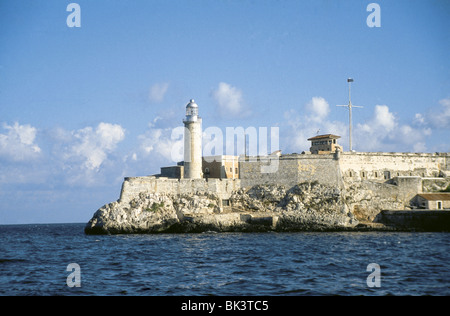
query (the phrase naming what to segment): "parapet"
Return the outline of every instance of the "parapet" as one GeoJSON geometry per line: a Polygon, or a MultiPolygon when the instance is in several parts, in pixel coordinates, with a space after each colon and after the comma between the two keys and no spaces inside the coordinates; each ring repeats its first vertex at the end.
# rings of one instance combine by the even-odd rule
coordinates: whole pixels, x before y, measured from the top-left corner
{"type": "Polygon", "coordinates": [[[119,202],[123,202],[130,201],[141,193],[153,193],[178,195],[185,194],[208,193],[214,193],[223,199],[228,199],[231,195],[232,191],[240,188],[240,179],[176,179],[164,177],[145,176],[143,177],[126,177],[123,181],[119,202]]]}

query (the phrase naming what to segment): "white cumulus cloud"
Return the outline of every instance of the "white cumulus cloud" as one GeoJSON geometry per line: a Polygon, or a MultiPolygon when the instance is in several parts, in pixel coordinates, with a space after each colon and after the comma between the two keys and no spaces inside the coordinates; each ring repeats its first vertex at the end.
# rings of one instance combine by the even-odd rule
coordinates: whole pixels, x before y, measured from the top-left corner
{"type": "Polygon", "coordinates": [[[373,118],[366,123],[357,125],[357,128],[362,132],[370,134],[375,134],[379,137],[376,138],[383,138],[385,137],[396,128],[397,124],[395,116],[389,109],[387,105],[376,105],[374,111],[373,118]]]}
{"type": "Polygon", "coordinates": [[[217,88],[212,92],[212,96],[216,102],[217,106],[217,110],[219,114],[223,117],[248,117],[251,113],[247,108],[244,102],[242,91],[236,87],[224,82],[220,82],[217,88]]]}
{"type": "MultiPolygon", "coordinates": [[[[376,105],[373,114],[372,118],[363,124],[357,124],[353,134],[356,145],[355,149],[359,151],[390,151],[394,152],[405,151],[422,152],[426,151],[426,137],[431,136],[431,129],[426,127],[416,127],[406,124],[401,124],[395,114],[391,112],[387,105],[376,105]]],[[[422,125],[423,119],[422,115],[415,115],[414,122],[418,125],[422,125]]]]}
{"type": "Polygon", "coordinates": [[[37,132],[36,128],[29,125],[20,125],[17,121],[13,125],[3,124],[3,128],[8,132],[5,134],[0,134],[0,156],[16,161],[24,161],[36,158],[42,150],[35,142],[37,132]]]}
{"type": "Polygon", "coordinates": [[[325,118],[327,117],[330,111],[329,105],[327,101],[322,97],[313,97],[311,101],[307,103],[306,107],[307,111],[311,113],[312,114],[309,118],[310,120],[320,122],[325,118]]]}
{"type": "Polygon", "coordinates": [[[70,147],[70,150],[65,157],[74,158],[81,158],[83,161],[83,166],[90,170],[97,170],[107,158],[108,154],[112,152],[116,148],[117,144],[125,138],[125,130],[120,125],[101,122],[96,128],[88,127],[72,132],[74,140],[70,147]]]}
{"type": "MultiPolygon", "coordinates": [[[[146,157],[157,157],[161,158],[167,162],[171,162],[173,163],[182,160],[183,156],[178,152],[182,150],[174,151],[178,148],[183,148],[183,138],[184,128],[180,126],[175,128],[169,127],[158,127],[151,123],[150,122],[149,128],[143,135],[139,135],[141,156],[146,157]]],[[[137,156],[135,153],[135,159],[137,156]]]]}
{"type": "Polygon", "coordinates": [[[438,129],[450,129],[450,98],[447,98],[439,100],[439,106],[430,108],[428,110],[426,113],[417,113],[415,116],[415,123],[419,125],[426,125],[438,129]]]}

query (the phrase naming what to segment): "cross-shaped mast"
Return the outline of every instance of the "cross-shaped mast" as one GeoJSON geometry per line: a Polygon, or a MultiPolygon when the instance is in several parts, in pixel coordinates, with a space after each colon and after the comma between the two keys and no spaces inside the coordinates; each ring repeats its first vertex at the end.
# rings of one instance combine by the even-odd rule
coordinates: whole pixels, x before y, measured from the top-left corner
{"type": "Polygon", "coordinates": [[[351,153],[352,149],[352,108],[354,107],[359,108],[363,108],[362,106],[358,106],[352,105],[351,100],[351,82],[355,81],[351,78],[348,78],[347,81],[349,85],[349,104],[347,105],[338,105],[336,106],[348,107],[349,111],[349,150],[351,153]]]}

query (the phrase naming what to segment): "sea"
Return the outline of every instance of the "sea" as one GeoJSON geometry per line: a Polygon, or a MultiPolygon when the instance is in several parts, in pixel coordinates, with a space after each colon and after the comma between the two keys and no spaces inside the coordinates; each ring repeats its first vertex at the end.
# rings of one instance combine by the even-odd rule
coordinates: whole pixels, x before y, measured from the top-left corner
{"type": "Polygon", "coordinates": [[[146,235],[84,235],[84,223],[58,224],[0,225],[0,296],[228,296],[299,296],[326,295],[359,296],[412,295],[450,296],[450,233],[400,232],[348,232],[244,233],[156,234],[146,235]]]}

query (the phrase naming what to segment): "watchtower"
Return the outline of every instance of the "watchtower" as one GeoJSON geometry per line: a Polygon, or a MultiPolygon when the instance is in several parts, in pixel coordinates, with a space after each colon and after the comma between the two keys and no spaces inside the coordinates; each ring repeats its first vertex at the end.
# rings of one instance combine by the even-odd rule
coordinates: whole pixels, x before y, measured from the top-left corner
{"type": "Polygon", "coordinates": [[[324,135],[320,135],[307,139],[312,142],[311,143],[310,152],[313,154],[328,154],[336,152],[336,148],[339,148],[341,152],[342,150],[342,146],[338,145],[336,140],[340,138],[340,136],[335,135],[331,134],[328,134],[324,135]]]}

